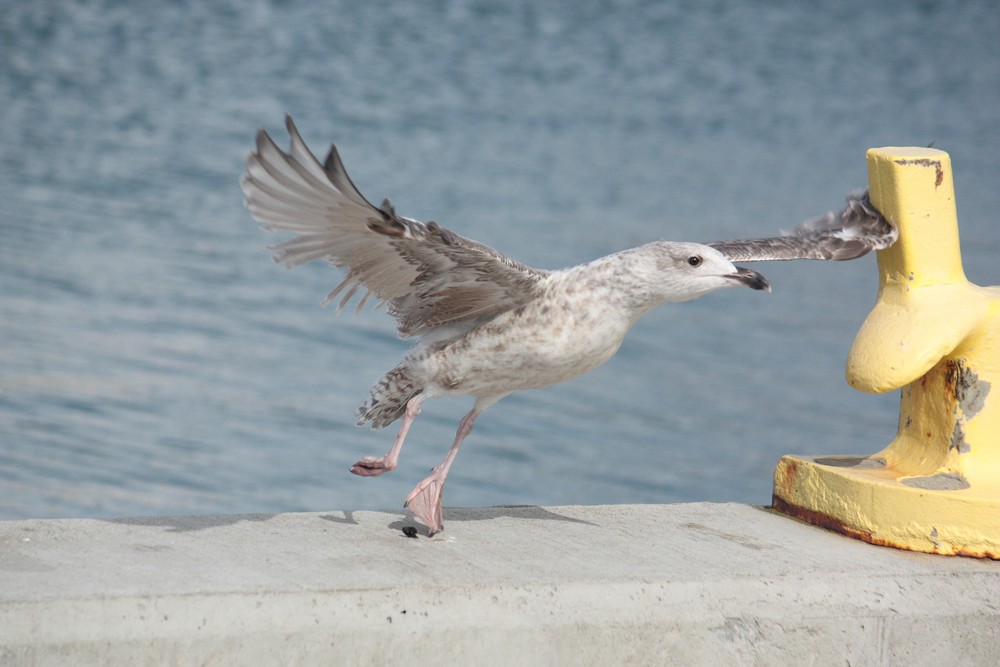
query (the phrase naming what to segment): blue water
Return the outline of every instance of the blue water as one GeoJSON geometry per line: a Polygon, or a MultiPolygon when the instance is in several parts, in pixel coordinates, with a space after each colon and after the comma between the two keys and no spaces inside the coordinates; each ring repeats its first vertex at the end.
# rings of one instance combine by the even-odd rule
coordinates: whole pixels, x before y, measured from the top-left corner
{"type": "MultiPolygon", "coordinates": [[[[865,183],[867,147],[934,143],[953,157],[966,272],[978,284],[1000,283],[1000,187],[1000,5],[994,2],[534,2],[328,3],[241,1],[141,3],[42,1],[4,4],[0,27],[0,518],[393,508],[447,449],[467,401],[431,401],[412,431],[397,472],[371,480],[347,472],[360,455],[384,453],[395,432],[356,429],[352,415],[371,385],[406,349],[384,312],[335,315],[318,304],[341,277],[320,263],[291,271],[269,262],[268,239],[242,208],[237,182],[258,125],[283,140],[282,117],[289,111],[318,153],[335,140],[360,190],[375,201],[389,195],[403,215],[432,219],[538,267],[557,268],[658,238],[704,241],[767,234],[839,205],[848,191],[865,183]]],[[[639,323],[611,363],[567,385],[510,396],[484,415],[455,464],[444,501],[449,505],[726,501],[769,502],[772,466],[783,453],[870,453],[883,447],[895,433],[898,395],[868,396],[849,389],[842,376],[846,353],[876,294],[874,258],[849,263],[765,265],[774,294],[735,289],[658,310],[639,323]]]]}

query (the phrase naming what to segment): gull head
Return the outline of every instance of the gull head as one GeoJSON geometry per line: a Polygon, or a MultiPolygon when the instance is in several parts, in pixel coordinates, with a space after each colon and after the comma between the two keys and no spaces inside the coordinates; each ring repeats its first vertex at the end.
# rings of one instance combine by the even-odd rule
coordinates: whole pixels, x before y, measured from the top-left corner
{"type": "Polygon", "coordinates": [[[723,288],[742,285],[755,290],[770,291],[770,286],[766,278],[758,272],[744,267],[737,267],[718,250],[704,244],[677,242],[660,242],[647,245],[656,267],[658,290],[663,300],[676,302],[691,300],[723,288]]]}

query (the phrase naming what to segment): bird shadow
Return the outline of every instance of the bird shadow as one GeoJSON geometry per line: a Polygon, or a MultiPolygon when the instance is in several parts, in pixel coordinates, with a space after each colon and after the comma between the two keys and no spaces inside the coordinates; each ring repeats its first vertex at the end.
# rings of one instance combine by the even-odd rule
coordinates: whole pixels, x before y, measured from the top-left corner
{"type": "Polygon", "coordinates": [[[192,532],[236,524],[244,521],[251,522],[263,522],[275,517],[276,513],[260,513],[256,514],[230,515],[157,516],[103,519],[107,522],[120,525],[147,526],[164,528],[169,532],[192,532]]]}
{"type": "MultiPolygon", "coordinates": [[[[242,522],[265,522],[279,515],[275,513],[257,513],[255,514],[129,517],[101,520],[118,525],[159,527],[174,533],[192,532],[232,525],[242,522]]],[[[536,505],[502,505],[482,508],[445,508],[445,523],[488,521],[504,518],[527,520],[559,521],[598,526],[592,522],[563,515],[536,505]]],[[[418,523],[410,513],[400,510],[397,517],[386,525],[388,529],[398,531],[405,537],[429,536],[427,527],[418,523]]],[[[355,517],[355,511],[344,510],[337,513],[322,514],[318,518],[332,523],[359,526],[359,522],[355,517]]]]}
{"type": "MultiPolygon", "coordinates": [[[[563,515],[536,505],[503,505],[480,508],[444,508],[444,515],[445,531],[438,535],[447,536],[447,527],[448,523],[490,521],[502,518],[510,518],[526,520],[558,521],[582,524],[590,526],[599,526],[596,523],[563,515]]],[[[413,516],[404,512],[402,517],[389,523],[387,529],[401,531],[404,537],[429,536],[427,527],[416,522],[413,516]]],[[[339,523],[345,521],[338,518],[339,523]]]]}
{"type": "Polygon", "coordinates": [[[319,516],[320,519],[334,523],[350,525],[359,525],[359,522],[354,517],[354,512],[349,510],[342,511],[343,517],[337,516],[333,514],[326,514],[319,516]]]}

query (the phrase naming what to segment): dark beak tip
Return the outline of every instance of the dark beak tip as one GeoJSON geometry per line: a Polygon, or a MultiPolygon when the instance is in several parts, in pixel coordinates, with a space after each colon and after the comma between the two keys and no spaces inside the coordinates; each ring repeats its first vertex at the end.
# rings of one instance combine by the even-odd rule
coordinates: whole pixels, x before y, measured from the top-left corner
{"type": "Polygon", "coordinates": [[[771,286],[765,277],[760,273],[756,271],[742,267],[738,267],[738,272],[732,276],[741,283],[752,289],[762,291],[771,292],[771,286]]]}
{"type": "Polygon", "coordinates": [[[753,281],[749,286],[753,289],[761,291],[765,291],[769,293],[772,291],[770,283],[767,280],[763,275],[758,274],[759,279],[753,281]]]}

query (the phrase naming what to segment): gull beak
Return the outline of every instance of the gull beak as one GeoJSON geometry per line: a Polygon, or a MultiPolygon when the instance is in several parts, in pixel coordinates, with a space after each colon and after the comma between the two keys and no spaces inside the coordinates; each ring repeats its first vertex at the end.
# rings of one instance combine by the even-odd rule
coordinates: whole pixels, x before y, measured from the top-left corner
{"type": "Polygon", "coordinates": [[[759,272],[743,267],[737,267],[737,273],[729,274],[724,277],[755,290],[763,290],[768,292],[772,291],[770,285],[766,278],[759,272]]]}

